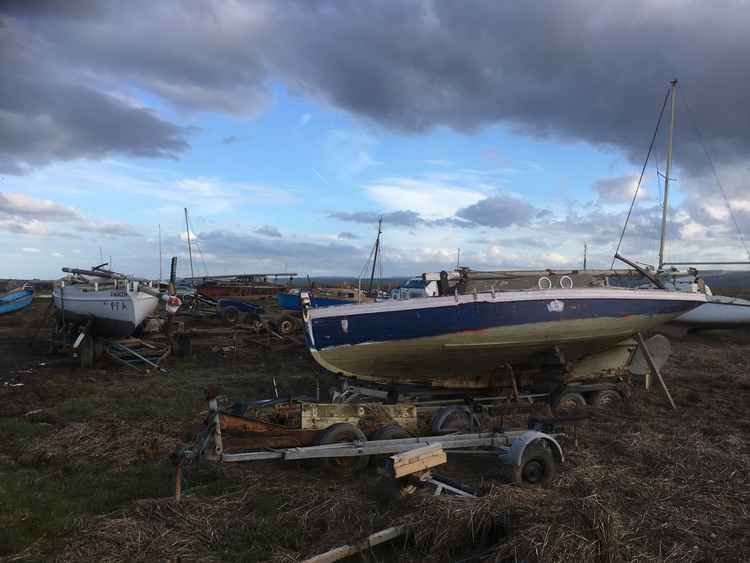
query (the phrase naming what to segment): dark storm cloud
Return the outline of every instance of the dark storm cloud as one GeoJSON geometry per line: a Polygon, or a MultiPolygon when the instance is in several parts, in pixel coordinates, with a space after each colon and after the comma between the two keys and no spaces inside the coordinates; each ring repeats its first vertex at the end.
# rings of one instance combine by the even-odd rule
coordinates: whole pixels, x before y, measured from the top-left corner
{"type": "Polygon", "coordinates": [[[67,76],[65,68],[51,64],[43,42],[11,22],[12,27],[0,34],[0,69],[5,77],[0,81],[0,172],[19,174],[54,161],[81,158],[102,158],[115,153],[141,157],[173,157],[189,147],[185,139],[188,129],[177,126],[158,117],[149,109],[135,106],[105,92],[98,90],[80,76],[67,76]]]}
{"type": "MultiPolygon", "coordinates": [[[[528,134],[619,148],[633,163],[642,161],[668,79],[679,77],[684,87],[678,97],[678,131],[675,154],[678,164],[696,171],[707,166],[684,109],[689,105],[715,158],[721,162],[746,157],[750,151],[749,81],[741,79],[750,51],[746,29],[750,18],[743,2],[700,3],[638,1],[617,4],[588,1],[490,2],[469,4],[449,1],[397,2],[275,1],[244,3],[210,2],[154,2],[146,0],[116,3],[67,2],[57,3],[13,2],[5,5],[7,28],[25,32],[57,75],[94,77],[115,84],[130,83],[186,109],[254,115],[273,97],[268,84],[279,79],[294,93],[304,93],[398,131],[421,132],[441,125],[466,132],[498,122],[528,134]]],[[[149,128],[135,144],[135,154],[170,155],[184,148],[182,134],[138,109],[149,128]]],[[[106,152],[132,146],[127,140],[111,148],[98,134],[73,129],[75,141],[85,136],[83,156],[102,154],[90,148],[103,142],[106,152]]],[[[40,163],[44,158],[24,157],[20,151],[11,158],[40,163]]],[[[131,115],[110,110],[125,125],[131,115]]],[[[4,59],[6,74],[19,72],[4,59]]],[[[48,150],[47,158],[66,158],[48,150]]],[[[32,73],[41,82],[41,71],[32,73]]],[[[14,52],[25,45],[11,45],[14,52]]]]}
{"type": "Polygon", "coordinates": [[[284,238],[274,239],[253,235],[240,234],[228,231],[218,230],[201,233],[199,237],[201,248],[205,252],[230,262],[235,259],[268,260],[287,261],[296,268],[304,267],[312,269],[344,272],[351,271],[356,267],[360,268],[367,256],[366,251],[354,246],[337,242],[325,243],[302,241],[284,238]]]}
{"type": "Polygon", "coordinates": [[[539,213],[531,204],[518,198],[501,195],[484,199],[470,206],[461,209],[456,213],[456,217],[477,225],[499,228],[526,224],[539,213]]]}
{"type": "Polygon", "coordinates": [[[471,228],[484,227],[504,228],[514,225],[526,225],[535,220],[542,219],[548,216],[550,212],[546,210],[537,208],[525,201],[516,197],[503,195],[497,195],[483,199],[472,205],[458,210],[453,216],[439,219],[426,219],[416,212],[410,210],[381,213],[371,211],[337,212],[330,213],[329,217],[337,220],[370,224],[377,223],[381,217],[385,225],[400,227],[409,227],[422,226],[435,228],[446,227],[471,228]]]}
{"type": "Polygon", "coordinates": [[[381,213],[367,211],[345,212],[334,212],[329,214],[330,218],[346,221],[360,223],[376,224],[381,218],[384,224],[388,225],[406,227],[412,227],[425,222],[421,217],[419,213],[409,210],[404,211],[400,211],[381,213]]]}

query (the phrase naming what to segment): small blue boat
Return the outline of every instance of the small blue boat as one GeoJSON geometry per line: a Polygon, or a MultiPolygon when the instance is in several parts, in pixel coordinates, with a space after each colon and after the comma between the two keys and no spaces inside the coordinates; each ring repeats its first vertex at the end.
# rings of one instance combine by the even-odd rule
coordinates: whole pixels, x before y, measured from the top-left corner
{"type": "MultiPolygon", "coordinates": [[[[321,288],[308,291],[311,298],[311,306],[315,308],[354,304],[362,302],[371,302],[372,300],[366,297],[358,289],[334,288],[321,288]]],[[[285,293],[278,293],[276,296],[277,303],[282,309],[296,311],[301,311],[300,290],[292,290],[285,293]]]]}
{"type": "Polygon", "coordinates": [[[24,308],[31,304],[33,299],[34,293],[33,289],[30,285],[26,284],[23,286],[12,290],[0,295],[0,314],[7,314],[24,308]]]}

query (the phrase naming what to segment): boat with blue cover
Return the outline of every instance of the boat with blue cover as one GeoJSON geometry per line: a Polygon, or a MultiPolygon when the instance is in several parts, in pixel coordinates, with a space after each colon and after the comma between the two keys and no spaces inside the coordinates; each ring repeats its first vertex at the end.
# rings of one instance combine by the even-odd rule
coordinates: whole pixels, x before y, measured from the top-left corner
{"type": "Polygon", "coordinates": [[[32,303],[34,295],[33,287],[29,284],[25,284],[22,286],[6,292],[0,295],[0,314],[6,314],[20,310],[28,306],[32,303]]]}
{"type": "MultiPolygon", "coordinates": [[[[350,288],[317,288],[312,290],[307,290],[308,299],[311,306],[317,308],[359,303],[373,301],[358,289],[350,288]]],[[[301,311],[301,290],[297,289],[292,289],[287,292],[278,293],[276,296],[277,303],[283,309],[297,311],[301,311]]]]}
{"type": "MultiPolygon", "coordinates": [[[[478,292],[407,300],[399,300],[325,308],[306,308],[303,313],[308,346],[315,360],[327,370],[346,377],[384,384],[411,384],[458,388],[485,388],[491,386],[499,368],[506,366],[518,367],[541,366],[553,355],[561,365],[571,366],[608,353],[636,334],[666,323],[706,302],[705,294],[675,292],[658,289],[630,289],[603,287],[554,288],[543,289],[478,292]]],[[[627,348],[624,353],[632,354],[634,348],[627,348]]]]}

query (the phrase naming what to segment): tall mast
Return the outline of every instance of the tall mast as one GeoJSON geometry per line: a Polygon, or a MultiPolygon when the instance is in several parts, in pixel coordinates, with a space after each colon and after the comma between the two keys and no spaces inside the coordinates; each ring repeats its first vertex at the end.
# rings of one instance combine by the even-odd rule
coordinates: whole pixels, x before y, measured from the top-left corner
{"type": "Polygon", "coordinates": [[[187,239],[188,245],[190,266],[191,278],[194,278],[193,262],[192,257],[191,242],[191,238],[189,222],[188,217],[188,209],[184,208],[186,228],[187,239]]]}
{"type": "Polygon", "coordinates": [[[583,265],[583,267],[584,272],[587,268],[587,243],[584,243],[583,265]]]}
{"type": "Polygon", "coordinates": [[[379,249],[380,238],[382,233],[382,218],[380,218],[378,224],[378,234],[376,240],[372,267],[368,293],[369,296],[372,296],[373,285],[374,279],[375,270],[378,257],[379,249]]]}
{"type": "Polygon", "coordinates": [[[163,275],[162,264],[162,246],[161,227],[159,223],[158,228],[158,233],[159,255],[159,284],[161,284],[163,275]]]}
{"type": "Polygon", "coordinates": [[[676,94],[678,81],[674,79],[671,83],[671,116],[668,138],[666,170],[664,190],[663,208],[661,224],[660,242],[659,251],[658,266],[657,270],[661,270],[664,263],[664,252],[666,233],[666,224],[668,212],[668,202],[669,184],[671,172],[672,160],[673,136],[675,120],[676,94]]]}

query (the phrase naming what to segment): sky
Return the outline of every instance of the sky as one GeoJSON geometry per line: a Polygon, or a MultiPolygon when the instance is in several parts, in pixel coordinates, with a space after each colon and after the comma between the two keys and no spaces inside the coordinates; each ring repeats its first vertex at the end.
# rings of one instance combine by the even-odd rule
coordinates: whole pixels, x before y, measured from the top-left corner
{"type": "MultiPolygon", "coordinates": [[[[189,274],[184,208],[189,208],[196,275],[292,271],[304,275],[358,275],[366,263],[382,216],[383,275],[406,276],[455,267],[460,247],[460,264],[477,269],[577,268],[587,244],[589,266],[609,268],[671,79],[678,79],[666,255],[668,260],[748,260],[743,236],[750,236],[750,194],[746,185],[750,164],[750,82],[745,73],[750,55],[750,9],[745,2],[515,2],[262,0],[252,1],[4,1],[0,9],[0,278],[56,278],[62,267],[88,267],[110,259],[115,270],[152,278],[159,274],[159,231],[165,272],[169,256],[177,256],[180,276],[189,274]]],[[[657,261],[669,110],[668,104],[619,253],[649,265],[657,261]]]]}

